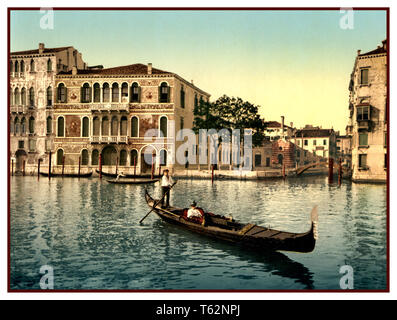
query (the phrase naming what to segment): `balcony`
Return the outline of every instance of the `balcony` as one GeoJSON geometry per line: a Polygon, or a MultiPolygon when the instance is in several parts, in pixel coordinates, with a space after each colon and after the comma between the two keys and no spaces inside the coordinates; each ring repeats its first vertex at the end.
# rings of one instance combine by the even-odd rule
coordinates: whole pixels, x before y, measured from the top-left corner
{"type": "Polygon", "coordinates": [[[11,106],[10,107],[10,112],[13,113],[26,113],[30,110],[29,109],[27,106],[19,105],[13,105],[11,106]]]}
{"type": "Polygon", "coordinates": [[[129,112],[129,104],[127,103],[106,103],[108,104],[102,103],[93,103],[89,105],[92,112],[129,112]]]}
{"type": "Polygon", "coordinates": [[[99,143],[106,144],[110,144],[108,143],[117,144],[127,144],[128,140],[128,137],[126,136],[91,136],[90,138],[90,142],[93,144],[101,144],[99,143]]]}

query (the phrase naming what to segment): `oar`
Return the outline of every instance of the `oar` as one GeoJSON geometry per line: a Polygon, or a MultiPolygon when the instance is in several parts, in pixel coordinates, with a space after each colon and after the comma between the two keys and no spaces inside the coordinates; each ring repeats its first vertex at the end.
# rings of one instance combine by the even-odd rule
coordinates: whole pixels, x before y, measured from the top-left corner
{"type": "Polygon", "coordinates": [[[173,187],[176,183],[177,182],[173,183],[167,192],[163,195],[161,199],[154,203],[151,210],[138,222],[141,223],[142,223],[145,218],[154,210],[156,206],[160,203],[173,187]]]}

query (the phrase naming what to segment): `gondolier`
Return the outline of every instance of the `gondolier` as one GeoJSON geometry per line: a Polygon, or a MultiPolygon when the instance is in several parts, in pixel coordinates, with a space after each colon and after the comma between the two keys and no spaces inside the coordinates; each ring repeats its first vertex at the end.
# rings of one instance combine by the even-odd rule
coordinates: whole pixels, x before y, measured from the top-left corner
{"type": "Polygon", "coordinates": [[[169,171],[170,170],[166,169],[163,171],[163,175],[161,179],[162,196],[163,196],[161,203],[161,207],[164,207],[164,198],[166,198],[166,202],[165,207],[169,207],[170,205],[170,188],[171,186],[174,182],[172,178],[169,173],[169,171]]]}

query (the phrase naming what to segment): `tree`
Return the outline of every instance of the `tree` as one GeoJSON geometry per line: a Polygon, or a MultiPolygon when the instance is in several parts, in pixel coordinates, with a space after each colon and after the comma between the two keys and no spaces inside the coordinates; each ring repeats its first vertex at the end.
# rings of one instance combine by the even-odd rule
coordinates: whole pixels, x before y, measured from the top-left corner
{"type": "Polygon", "coordinates": [[[193,130],[197,133],[201,129],[214,129],[219,130],[224,129],[233,130],[235,129],[240,130],[240,136],[243,140],[244,133],[243,129],[252,129],[252,143],[254,147],[262,145],[264,137],[265,123],[258,113],[258,106],[254,105],[247,101],[244,101],[240,98],[229,97],[224,95],[213,102],[209,102],[201,101],[194,109],[194,119],[193,130]]]}

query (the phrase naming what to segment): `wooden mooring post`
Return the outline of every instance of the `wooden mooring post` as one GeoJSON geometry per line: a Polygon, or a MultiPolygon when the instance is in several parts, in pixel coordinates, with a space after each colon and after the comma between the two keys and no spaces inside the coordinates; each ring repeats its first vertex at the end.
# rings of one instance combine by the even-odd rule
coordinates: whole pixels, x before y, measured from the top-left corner
{"type": "Polygon", "coordinates": [[[99,176],[101,180],[102,178],[102,156],[100,153],[99,158],[99,176]]]}
{"type": "Polygon", "coordinates": [[[49,155],[49,160],[48,173],[48,177],[50,181],[51,178],[51,167],[52,157],[52,153],[50,150],[49,155]]]}
{"type": "Polygon", "coordinates": [[[152,181],[154,177],[154,163],[155,155],[153,152],[152,157],[152,161],[151,176],[152,181]]]}
{"type": "Polygon", "coordinates": [[[329,158],[328,165],[328,180],[329,184],[332,184],[333,182],[333,168],[334,162],[333,158],[329,158]]]}
{"type": "Polygon", "coordinates": [[[65,156],[63,156],[62,159],[62,177],[64,177],[64,172],[65,160],[65,156]]]}
{"type": "Polygon", "coordinates": [[[283,161],[282,174],[284,180],[286,177],[285,168],[285,164],[283,161]]]}
{"type": "Polygon", "coordinates": [[[23,160],[23,164],[22,173],[24,177],[25,175],[25,170],[26,160],[23,160]]]}
{"type": "Polygon", "coordinates": [[[117,177],[118,171],[118,167],[119,159],[117,156],[116,161],[116,166],[115,173],[117,177]]]}
{"type": "Polygon", "coordinates": [[[338,175],[338,185],[340,186],[342,182],[342,162],[341,158],[339,158],[338,175]]]}
{"type": "Polygon", "coordinates": [[[212,164],[211,180],[211,181],[213,185],[214,179],[214,164],[212,164]]]}
{"type": "Polygon", "coordinates": [[[14,159],[11,159],[11,176],[15,175],[14,174],[14,159]]]}
{"type": "Polygon", "coordinates": [[[39,158],[38,161],[38,165],[37,170],[38,168],[37,172],[37,176],[39,181],[40,175],[40,164],[42,159],[39,158]]]}

